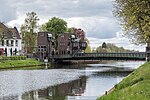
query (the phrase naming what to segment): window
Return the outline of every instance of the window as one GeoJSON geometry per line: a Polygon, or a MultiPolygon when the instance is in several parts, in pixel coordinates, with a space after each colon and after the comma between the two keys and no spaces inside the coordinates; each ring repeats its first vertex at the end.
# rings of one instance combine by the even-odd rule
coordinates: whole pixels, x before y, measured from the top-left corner
{"type": "Polygon", "coordinates": [[[44,46],[44,51],[46,51],[46,46],[44,46]]]}
{"type": "Polygon", "coordinates": [[[64,53],[65,55],[65,50],[64,53]]]}
{"type": "Polygon", "coordinates": [[[4,46],[4,40],[2,40],[2,46],[4,46]]]}
{"type": "Polygon", "coordinates": [[[82,47],[86,47],[86,43],[82,43],[82,47]]]}
{"type": "Polygon", "coordinates": [[[52,45],[54,45],[54,42],[52,42],[52,45]]]}
{"type": "Polygon", "coordinates": [[[65,43],[64,42],[60,42],[60,46],[65,46],[65,43]]]}
{"type": "Polygon", "coordinates": [[[70,42],[68,42],[68,46],[70,46],[70,42]]]}
{"type": "Polygon", "coordinates": [[[18,40],[16,40],[15,45],[18,46],[18,40]]]}
{"type": "Polygon", "coordinates": [[[6,40],[6,45],[9,46],[9,40],[6,40]]]}
{"type": "Polygon", "coordinates": [[[40,50],[43,51],[43,46],[41,46],[40,50]]]}
{"type": "Polygon", "coordinates": [[[76,43],[75,41],[73,44],[73,47],[77,47],[78,45],[77,41],[76,43]]]}
{"type": "Polygon", "coordinates": [[[46,46],[45,46],[41,45],[43,46],[38,46],[38,51],[42,51],[42,52],[46,51],[46,46]]]}
{"type": "Polygon", "coordinates": [[[14,42],[15,41],[11,40],[11,46],[13,46],[14,42]]]}
{"type": "Polygon", "coordinates": [[[40,46],[38,46],[38,51],[40,51],[40,46]]]}

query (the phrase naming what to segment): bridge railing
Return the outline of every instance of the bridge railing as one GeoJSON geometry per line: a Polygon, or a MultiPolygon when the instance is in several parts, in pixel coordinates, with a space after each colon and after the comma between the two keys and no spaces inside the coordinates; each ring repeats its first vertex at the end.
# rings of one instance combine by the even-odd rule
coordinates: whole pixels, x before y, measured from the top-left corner
{"type": "Polygon", "coordinates": [[[77,57],[135,57],[142,58],[146,57],[146,56],[145,52],[136,52],[134,53],[79,53],[74,56],[77,57]]]}
{"type": "Polygon", "coordinates": [[[51,59],[55,58],[56,59],[60,59],[69,58],[70,59],[74,57],[84,57],[82,58],[89,57],[94,57],[92,58],[97,57],[106,57],[104,58],[108,57],[108,58],[112,57],[119,58],[117,57],[124,58],[146,58],[146,53],[144,52],[136,52],[134,53],[77,53],[74,55],[69,54],[63,55],[54,55],[50,57],[51,59]]]}

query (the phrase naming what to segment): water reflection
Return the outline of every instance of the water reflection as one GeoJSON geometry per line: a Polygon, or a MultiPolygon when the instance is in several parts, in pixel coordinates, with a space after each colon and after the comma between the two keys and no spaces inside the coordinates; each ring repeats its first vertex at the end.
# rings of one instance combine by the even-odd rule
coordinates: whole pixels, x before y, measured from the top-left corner
{"type": "Polygon", "coordinates": [[[23,93],[24,94],[10,96],[6,96],[2,98],[0,98],[0,100],[96,100],[97,97],[101,95],[106,91],[104,90],[108,90],[121,80],[124,76],[128,75],[128,73],[125,74],[117,73],[118,72],[111,74],[100,72],[96,72],[87,76],[83,76],[76,80],[61,84],[53,86],[48,87],[43,89],[39,89],[23,93]]]}
{"type": "Polygon", "coordinates": [[[0,98],[0,100],[47,100],[45,99],[50,100],[66,100],[66,97],[67,95],[72,96],[80,96],[84,93],[86,85],[86,76],[83,76],[78,79],[67,83],[65,83],[58,85],[49,87],[44,89],[40,89],[24,93],[24,94],[16,96],[11,96],[0,98]]]}
{"type": "MultiPolygon", "coordinates": [[[[66,66],[62,67],[58,66],[59,69],[51,69],[37,70],[17,71],[6,71],[0,72],[0,100],[96,100],[97,97],[104,94],[104,93],[110,89],[116,84],[119,82],[133,70],[132,68],[128,68],[125,64],[129,65],[128,63],[124,63],[124,65],[120,65],[123,67],[118,66],[117,64],[113,64],[113,66],[109,66],[108,64],[104,64],[100,65],[100,64],[96,65],[92,64],[93,65],[86,65],[78,67],[77,65],[72,67],[73,66],[66,66]]],[[[139,66],[139,64],[135,65],[133,66],[139,66]]]]}

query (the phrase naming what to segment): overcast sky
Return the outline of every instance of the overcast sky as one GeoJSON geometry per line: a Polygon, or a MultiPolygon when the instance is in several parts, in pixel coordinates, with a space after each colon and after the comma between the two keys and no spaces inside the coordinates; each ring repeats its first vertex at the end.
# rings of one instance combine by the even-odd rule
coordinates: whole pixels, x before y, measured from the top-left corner
{"type": "Polygon", "coordinates": [[[68,23],[68,27],[74,27],[83,29],[86,33],[86,35],[90,41],[92,48],[96,47],[102,44],[102,42],[110,43],[114,43],[118,46],[122,46],[125,48],[130,49],[134,49],[142,51],[146,51],[145,50],[144,46],[136,46],[130,43],[129,43],[128,39],[122,37],[121,32],[121,28],[118,21],[117,21],[115,17],[113,17],[112,11],[113,7],[112,6],[113,0],[0,0],[0,21],[3,22],[12,27],[17,26],[19,29],[21,24],[23,24],[27,12],[32,12],[32,11],[36,12],[40,19],[39,24],[49,21],[47,20],[55,16],[62,18],[68,23]]]}

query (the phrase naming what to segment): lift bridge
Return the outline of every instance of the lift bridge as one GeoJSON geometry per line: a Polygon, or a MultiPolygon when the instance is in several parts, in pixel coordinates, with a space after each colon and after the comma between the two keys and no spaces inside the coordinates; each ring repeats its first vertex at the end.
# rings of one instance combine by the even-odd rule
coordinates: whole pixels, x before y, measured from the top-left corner
{"type": "Polygon", "coordinates": [[[78,53],[71,55],[72,54],[62,55],[56,55],[50,56],[50,59],[54,61],[55,62],[59,61],[72,60],[123,60],[127,61],[127,60],[142,61],[146,61],[146,53],[144,52],[127,52],[125,53],[78,53]]]}

